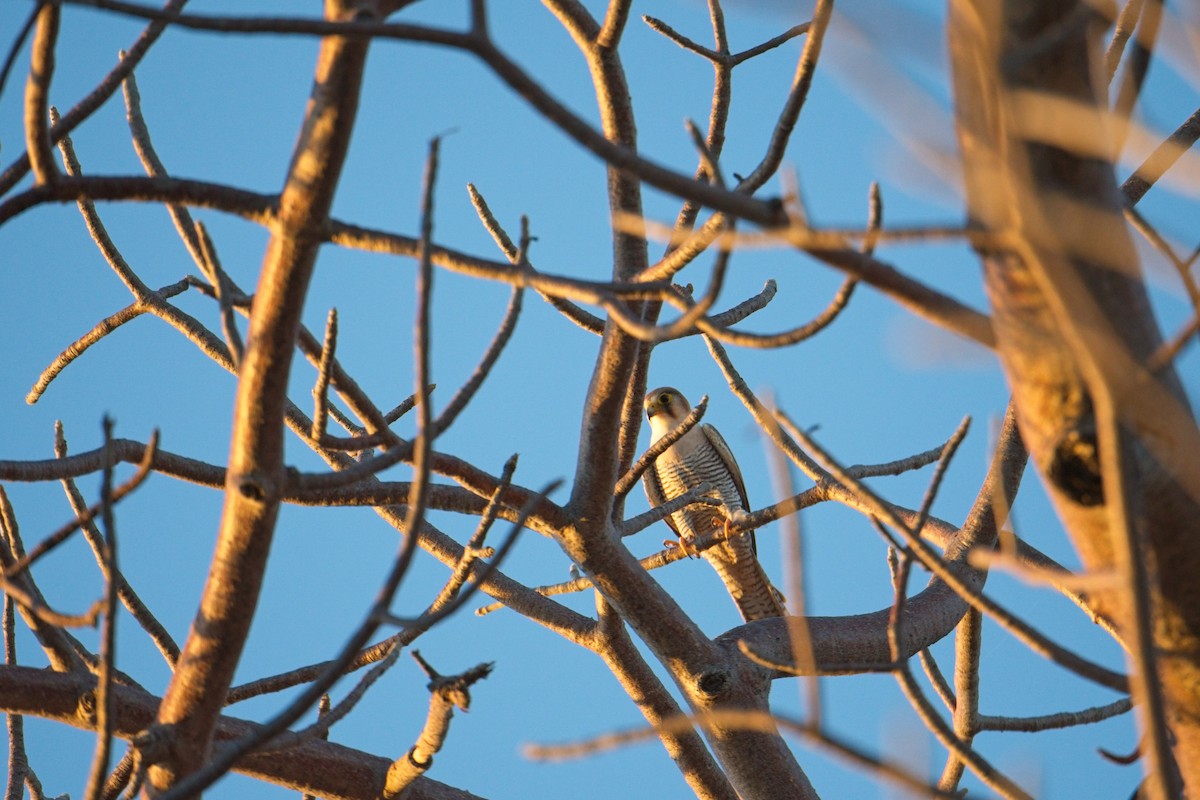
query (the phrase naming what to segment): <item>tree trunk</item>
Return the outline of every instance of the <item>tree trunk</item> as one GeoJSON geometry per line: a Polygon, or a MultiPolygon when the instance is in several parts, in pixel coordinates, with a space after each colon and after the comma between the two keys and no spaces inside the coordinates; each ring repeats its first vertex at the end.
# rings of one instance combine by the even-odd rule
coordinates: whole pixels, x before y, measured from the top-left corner
{"type": "Polygon", "coordinates": [[[970,224],[982,233],[979,246],[1001,362],[1013,391],[1022,434],[1061,519],[1087,571],[1123,570],[1121,589],[1095,593],[1095,610],[1115,620],[1137,671],[1138,611],[1135,576],[1146,577],[1147,640],[1152,641],[1172,748],[1190,797],[1200,797],[1200,584],[1199,481],[1194,461],[1200,436],[1179,379],[1170,367],[1152,373],[1146,366],[1162,343],[1123,216],[1123,202],[1111,165],[1102,38],[1105,23],[1088,4],[1039,0],[951,0],[949,32],[959,139],[963,155],[970,224]]]}

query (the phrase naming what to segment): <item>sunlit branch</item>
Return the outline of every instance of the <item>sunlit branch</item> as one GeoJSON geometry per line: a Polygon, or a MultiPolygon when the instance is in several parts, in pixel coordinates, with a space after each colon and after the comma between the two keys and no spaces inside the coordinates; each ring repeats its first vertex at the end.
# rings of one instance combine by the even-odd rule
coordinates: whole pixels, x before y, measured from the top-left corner
{"type": "Polygon", "coordinates": [[[403,792],[419,776],[424,774],[433,763],[434,755],[440,751],[448,734],[450,721],[455,707],[465,712],[470,706],[470,686],[489,675],[494,664],[483,663],[459,675],[451,676],[441,676],[422,658],[417,650],[412,653],[430,679],[429,688],[432,696],[426,722],[417,740],[404,757],[396,761],[388,771],[387,782],[381,797],[390,800],[400,797],[403,792]]]}
{"type": "Polygon", "coordinates": [[[59,178],[54,164],[49,128],[49,109],[48,94],[55,66],[55,51],[59,29],[61,7],[58,2],[45,2],[40,5],[31,51],[31,63],[26,86],[24,109],[25,143],[31,166],[38,184],[52,184],[59,178]]]}
{"type": "MultiPolygon", "coordinates": [[[[122,80],[134,69],[165,28],[165,23],[155,20],[145,28],[118,63],[96,86],[93,90],[66,113],[60,122],[54,124],[49,131],[50,141],[55,144],[59,141],[103,104],[120,85],[122,80]]],[[[0,175],[0,195],[5,194],[30,171],[29,153],[24,153],[0,175]]],[[[168,0],[163,8],[169,12],[181,9],[187,0],[168,0]]],[[[35,8],[35,13],[40,13],[40,8],[35,8]]]]}
{"type": "MultiPolygon", "coordinates": [[[[154,313],[153,305],[139,300],[98,322],[94,327],[70,345],[45,368],[26,396],[25,401],[31,405],[37,402],[49,386],[65,368],[92,346],[124,324],[146,313],[154,313]]],[[[186,278],[153,292],[160,302],[187,291],[190,284],[186,278]]]]}
{"type": "Polygon", "coordinates": [[[319,363],[317,380],[312,392],[314,399],[312,438],[321,442],[326,435],[326,428],[328,416],[328,391],[332,365],[337,343],[338,321],[336,308],[330,310],[327,316],[326,330],[319,363]]]}
{"type": "Polygon", "coordinates": [[[240,334],[234,321],[230,282],[220,262],[213,242],[205,226],[199,222],[195,222],[195,228],[200,250],[200,261],[202,269],[214,290],[218,302],[222,327],[229,352],[235,368],[239,365],[242,357],[243,345],[240,334]]]}

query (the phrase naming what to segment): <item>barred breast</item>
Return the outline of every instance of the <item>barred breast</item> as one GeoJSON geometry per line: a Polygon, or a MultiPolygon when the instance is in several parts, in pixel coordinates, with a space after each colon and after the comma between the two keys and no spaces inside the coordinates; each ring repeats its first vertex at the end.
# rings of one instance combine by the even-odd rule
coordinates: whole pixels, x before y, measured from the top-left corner
{"type": "MultiPolygon", "coordinates": [[[[675,512],[671,518],[681,538],[687,542],[724,524],[728,515],[737,510],[745,510],[734,478],[716,450],[701,438],[688,442],[686,437],[661,456],[656,464],[658,477],[666,499],[672,499],[701,484],[710,486],[709,495],[721,500],[724,508],[696,505],[675,512]]],[[[749,535],[726,540],[704,551],[702,555],[713,567],[746,621],[784,615],[782,596],[772,585],[755,556],[749,535]]]]}
{"type": "Polygon", "coordinates": [[[732,476],[715,450],[710,447],[695,447],[684,453],[674,452],[678,448],[678,444],[658,459],[657,465],[660,482],[666,499],[670,500],[701,484],[707,484],[710,488],[709,495],[720,500],[728,512],[724,513],[718,507],[701,505],[691,506],[674,513],[672,517],[681,537],[688,539],[707,533],[725,520],[727,513],[742,509],[742,502],[732,476]]]}

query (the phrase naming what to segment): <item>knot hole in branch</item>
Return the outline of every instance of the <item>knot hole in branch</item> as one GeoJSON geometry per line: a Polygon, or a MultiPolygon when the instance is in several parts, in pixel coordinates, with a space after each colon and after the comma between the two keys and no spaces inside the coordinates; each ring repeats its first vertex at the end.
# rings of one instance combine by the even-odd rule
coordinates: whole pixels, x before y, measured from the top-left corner
{"type": "Polygon", "coordinates": [[[1052,482],[1075,502],[1083,506],[1097,506],[1104,502],[1103,480],[1101,474],[1098,444],[1095,430],[1089,423],[1067,431],[1054,447],[1053,458],[1047,473],[1052,482]]]}
{"type": "Polygon", "coordinates": [[[702,673],[697,684],[699,690],[709,698],[715,698],[724,692],[730,684],[730,676],[727,670],[721,669],[713,669],[702,673]]]}

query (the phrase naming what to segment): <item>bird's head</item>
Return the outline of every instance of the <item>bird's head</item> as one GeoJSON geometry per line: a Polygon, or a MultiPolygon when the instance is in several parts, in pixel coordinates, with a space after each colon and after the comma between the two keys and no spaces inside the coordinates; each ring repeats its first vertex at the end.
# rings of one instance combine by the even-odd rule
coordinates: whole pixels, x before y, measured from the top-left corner
{"type": "Polygon", "coordinates": [[[653,435],[657,438],[677,426],[691,412],[691,406],[685,397],[676,389],[669,387],[660,387],[650,392],[645,396],[643,404],[646,415],[651,425],[653,435]]]}

